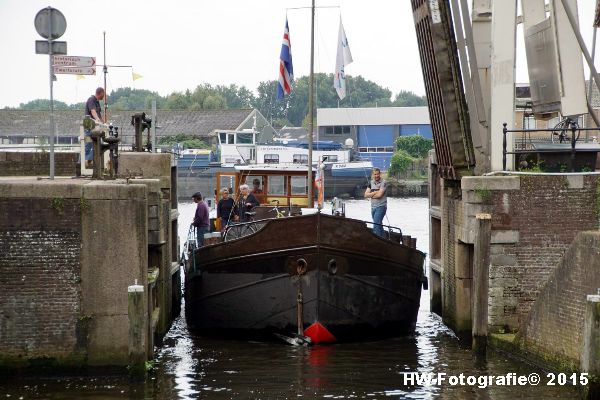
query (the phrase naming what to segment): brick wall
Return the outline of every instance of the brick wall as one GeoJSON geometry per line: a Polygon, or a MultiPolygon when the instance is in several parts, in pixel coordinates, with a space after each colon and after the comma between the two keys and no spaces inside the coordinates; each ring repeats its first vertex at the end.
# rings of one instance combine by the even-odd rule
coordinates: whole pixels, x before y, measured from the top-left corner
{"type": "MultiPolygon", "coordinates": [[[[49,175],[49,152],[0,152],[0,176],[40,176],[49,175]]],[[[78,153],[55,152],[55,175],[60,176],[74,176],[76,171],[76,164],[79,157],[78,153]]]]}
{"type": "MultiPolygon", "coordinates": [[[[442,203],[442,220],[443,320],[456,330],[469,330],[470,313],[462,313],[469,303],[469,280],[472,261],[455,250],[462,250],[475,243],[477,235],[475,214],[486,211],[492,215],[492,236],[490,253],[489,306],[489,323],[491,332],[508,331],[517,331],[526,318],[541,289],[558,266],[566,250],[579,232],[597,229],[598,219],[596,213],[598,177],[594,176],[518,176],[496,177],[467,177],[462,179],[459,194],[445,187],[442,203]]],[[[445,181],[445,186],[451,181],[445,181]]]]}
{"type": "Polygon", "coordinates": [[[518,243],[497,243],[492,245],[490,276],[490,324],[498,329],[516,330],[527,316],[540,290],[557,267],[566,250],[579,232],[598,228],[598,219],[595,213],[597,178],[592,176],[580,177],[579,182],[571,183],[564,176],[522,176],[520,180],[520,190],[492,191],[492,231],[507,231],[518,232],[518,243]]]}
{"type": "Polygon", "coordinates": [[[600,284],[600,232],[580,232],[573,244],[566,252],[558,268],[555,269],[542,289],[536,302],[518,334],[517,341],[527,351],[555,362],[565,369],[578,369],[580,365],[583,342],[582,332],[584,328],[586,298],[587,294],[596,294],[600,284]]]}
{"type": "Polygon", "coordinates": [[[0,358],[14,358],[71,357],[85,344],[81,329],[80,303],[81,291],[80,281],[81,215],[78,199],[54,199],[0,198],[0,358]]]}

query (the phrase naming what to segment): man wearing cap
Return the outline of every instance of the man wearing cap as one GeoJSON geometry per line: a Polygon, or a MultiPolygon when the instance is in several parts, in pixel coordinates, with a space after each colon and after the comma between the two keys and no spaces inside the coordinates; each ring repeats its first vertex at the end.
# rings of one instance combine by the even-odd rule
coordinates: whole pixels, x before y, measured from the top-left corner
{"type": "Polygon", "coordinates": [[[207,206],[202,200],[202,196],[200,192],[196,192],[192,197],[197,206],[194,218],[192,225],[196,227],[197,241],[198,248],[199,247],[203,246],[204,240],[204,234],[209,232],[209,211],[207,206]]]}

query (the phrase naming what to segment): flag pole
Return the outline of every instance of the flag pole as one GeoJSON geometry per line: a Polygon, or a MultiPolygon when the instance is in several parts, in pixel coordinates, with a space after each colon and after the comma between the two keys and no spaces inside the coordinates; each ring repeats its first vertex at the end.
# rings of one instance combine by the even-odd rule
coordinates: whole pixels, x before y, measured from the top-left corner
{"type": "Polygon", "coordinates": [[[315,0],[312,0],[311,15],[311,51],[310,64],[309,87],[309,121],[308,144],[308,207],[312,208],[314,205],[313,184],[312,167],[312,149],[313,141],[314,119],[314,37],[315,5],[315,0]]]}
{"type": "Polygon", "coordinates": [[[103,68],[104,82],[104,122],[108,121],[107,108],[107,98],[108,94],[107,87],[107,79],[106,77],[108,72],[106,58],[106,31],[103,31],[103,52],[104,64],[103,68]]]}

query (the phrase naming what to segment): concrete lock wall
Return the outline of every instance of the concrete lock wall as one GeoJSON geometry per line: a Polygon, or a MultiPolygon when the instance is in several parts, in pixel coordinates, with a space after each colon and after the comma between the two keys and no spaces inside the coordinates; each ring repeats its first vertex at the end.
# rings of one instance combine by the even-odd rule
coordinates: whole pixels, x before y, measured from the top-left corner
{"type": "Polygon", "coordinates": [[[598,228],[596,212],[598,178],[594,176],[531,176],[465,177],[461,182],[444,180],[441,209],[442,217],[442,264],[443,308],[442,315],[445,322],[458,331],[470,331],[471,325],[472,253],[477,234],[475,214],[485,212],[492,214],[488,318],[490,332],[515,332],[526,318],[540,291],[558,265],[565,251],[579,232],[598,228]]]}
{"type": "Polygon", "coordinates": [[[18,178],[0,178],[0,364],[13,367],[41,361],[63,365],[126,365],[128,360],[127,286],[133,284],[135,279],[144,286],[147,280],[147,223],[146,186],[122,182],[57,179],[53,181],[18,178]]]}
{"type": "Polygon", "coordinates": [[[158,339],[167,332],[173,319],[180,312],[180,286],[181,278],[179,264],[179,256],[177,232],[178,221],[177,202],[177,178],[176,165],[171,154],[141,153],[120,153],[120,170],[119,174],[123,177],[135,176],[135,182],[145,184],[148,189],[148,252],[149,270],[158,275],[157,279],[153,284],[154,291],[153,300],[157,306],[152,312],[151,329],[158,339]]]}
{"type": "MultiPolygon", "coordinates": [[[[0,152],[0,176],[49,176],[49,152],[0,152]]],[[[79,158],[79,154],[72,152],[55,152],[55,176],[76,176],[76,164],[79,158]]]]}
{"type": "Polygon", "coordinates": [[[523,350],[537,357],[555,364],[566,370],[576,370],[580,367],[584,339],[583,338],[587,295],[596,294],[600,285],[600,232],[583,232],[577,235],[575,240],[566,252],[558,266],[550,276],[518,333],[516,341],[523,350]]]}

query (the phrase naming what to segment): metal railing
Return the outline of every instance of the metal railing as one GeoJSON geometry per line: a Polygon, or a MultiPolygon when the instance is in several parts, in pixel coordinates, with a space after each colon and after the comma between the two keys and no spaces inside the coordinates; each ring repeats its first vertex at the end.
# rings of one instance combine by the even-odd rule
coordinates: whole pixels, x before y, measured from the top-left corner
{"type": "MultiPolygon", "coordinates": [[[[583,149],[576,148],[576,144],[579,139],[580,133],[591,131],[600,132],[600,128],[580,128],[575,121],[569,121],[569,128],[539,129],[507,129],[507,123],[503,123],[502,166],[503,171],[506,171],[507,157],[508,154],[516,155],[525,154],[550,153],[556,152],[556,149],[538,149],[534,146],[536,139],[531,139],[531,133],[538,132],[548,132],[552,135],[551,139],[557,135],[559,143],[570,142],[570,170],[574,173],[575,165],[575,157],[576,153],[581,152],[600,151],[600,146],[596,149],[587,148],[583,149]],[[511,151],[507,151],[507,133],[520,133],[523,135],[521,139],[521,148],[511,151]],[[567,132],[571,133],[570,138],[567,136],[567,132]]],[[[549,140],[553,143],[555,141],[549,140]]]]}

